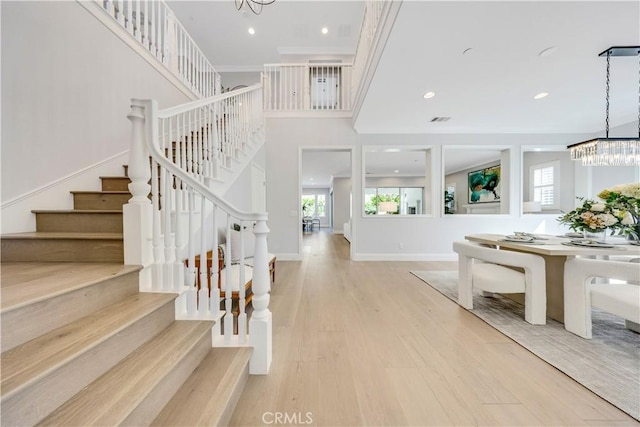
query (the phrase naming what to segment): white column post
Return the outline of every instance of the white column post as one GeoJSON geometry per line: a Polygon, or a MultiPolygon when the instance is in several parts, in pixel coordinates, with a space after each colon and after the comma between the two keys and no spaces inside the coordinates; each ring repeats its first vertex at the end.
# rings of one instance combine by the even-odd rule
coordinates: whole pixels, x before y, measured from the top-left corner
{"type": "Polygon", "coordinates": [[[311,75],[311,67],[307,64],[304,69],[304,105],[303,110],[311,110],[311,87],[310,83],[311,75]]]}
{"type": "Polygon", "coordinates": [[[132,197],[123,207],[124,262],[128,265],[141,265],[146,267],[153,262],[153,255],[151,242],[152,220],[152,204],[148,197],[150,190],[149,182],[150,178],[149,156],[146,142],[151,136],[148,131],[151,127],[148,121],[155,115],[151,112],[155,106],[153,101],[132,99],[131,111],[127,117],[132,123],[132,137],[128,170],[128,175],[131,180],[129,187],[132,197]]]}
{"type": "Polygon", "coordinates": [[[269,373],[272,357],[272,314],[269,309],[270,291],[270,280],[268,266],[266,237],[269,230],[265,220],[261,220],[256,223],[253,231],[255,236],[254,263],[252,289],[254,294],[252,301],[254,310],[249,324],[250,344],[255,349],[250,361],[249,370],[250,374],[261,375],[269,373]]]}

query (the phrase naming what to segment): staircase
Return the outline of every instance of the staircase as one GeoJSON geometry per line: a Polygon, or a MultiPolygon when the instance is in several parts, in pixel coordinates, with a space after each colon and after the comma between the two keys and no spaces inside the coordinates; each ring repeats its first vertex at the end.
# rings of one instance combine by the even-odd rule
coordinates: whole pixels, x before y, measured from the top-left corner
{"type": "Polygon", "coordinates": [[[1,273],[2,298],[0,312],[2,326],[1,383],[1,403],[2,425],[12,426],[35,425],[221,425],[229,421],[247,378],[252,348],[212,348],[212,321],[175,321],[175,293],[138,293],[138,277],[141,266],[123,266],[122,206],[131,196],[127,188],[130,179],[126,176],[102,178],[102,190],[94,192],[73,192],[74,209],[66,211],[36,211],[36,232],[2,235],[1,273]]]}

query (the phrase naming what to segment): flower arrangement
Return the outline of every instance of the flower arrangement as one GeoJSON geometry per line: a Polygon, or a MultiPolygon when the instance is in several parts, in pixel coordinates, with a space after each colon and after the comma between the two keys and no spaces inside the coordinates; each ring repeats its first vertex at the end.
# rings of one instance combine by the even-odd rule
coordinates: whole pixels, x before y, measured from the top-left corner
{"type": "Polygon", "coordinates": [[[638,239],[638,218],[640,214],[640,183],[620,184],[602,191],[597,196],[603,201],[597,201],[581,198],[577,198],[583,202],[581,206],[561,216],[558,220],[561,224],[566,224],[573,231],[597,233],[610,229],[612,235],[631,235],[638,239]]]}

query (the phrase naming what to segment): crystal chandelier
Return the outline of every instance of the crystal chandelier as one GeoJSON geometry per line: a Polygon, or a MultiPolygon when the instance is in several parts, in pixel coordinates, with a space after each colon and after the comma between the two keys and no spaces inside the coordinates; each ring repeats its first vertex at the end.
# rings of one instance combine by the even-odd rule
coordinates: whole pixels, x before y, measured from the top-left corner
{"type": "Polygon", "coordinates": [[[588,166],[640,166],[640,78],[639,82],[638,115],[638,137],[634,138],[609,138],[609,98],[610,76],[610,58],[613,56],[640,56],[640,46],[628,46],[624,47],[612,47],[599,54],[599,56],[606,56],[607,60],[606,77],[606,138],[597,138],[567,146],[569,147],[572,160],[581,160],[583,165],[588,166]]]}
{"type": "Polygon", "coordinates": [[[255,15],[259,15],[262,11],[263,6],[269,5],[275,2],[275,0],[235,0],[235,4],[238,11],[241,11],[246,4],[246,8],[250,9],[255,15]]]}

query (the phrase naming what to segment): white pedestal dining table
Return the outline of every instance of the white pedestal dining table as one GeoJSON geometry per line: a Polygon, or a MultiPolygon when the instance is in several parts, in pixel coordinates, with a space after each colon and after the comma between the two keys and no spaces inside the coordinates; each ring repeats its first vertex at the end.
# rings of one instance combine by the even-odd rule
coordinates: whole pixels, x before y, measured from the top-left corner
{"type": "Polygon", "coordinates": [[[567,245],[572,239],[562,236],[540,235],[540,240],[536,240],[532,243],[515,242],[506,240],[506,236],[502,234],[474,234],[465,236],[465,240],[494,246],[501,250],[510,250],[536,254],[542,256],[545,261],[546,291],[547,299],[547,316],[564,324],[564,265],[566,260],[575,257],[592,257],[630,255],[640,257],[640,246],[632,245],[620,239],[620,244],[613,244],[609,247],[588,247],[567,245]]]}

